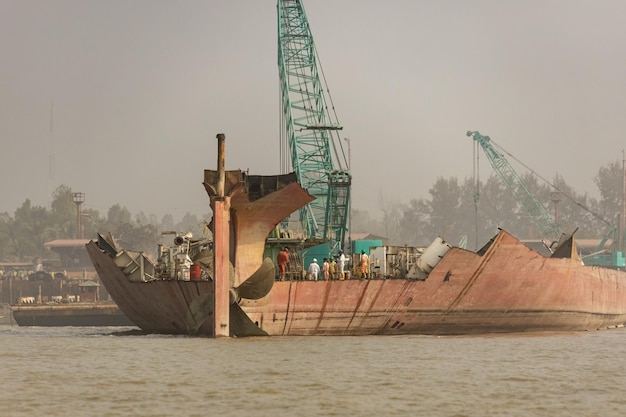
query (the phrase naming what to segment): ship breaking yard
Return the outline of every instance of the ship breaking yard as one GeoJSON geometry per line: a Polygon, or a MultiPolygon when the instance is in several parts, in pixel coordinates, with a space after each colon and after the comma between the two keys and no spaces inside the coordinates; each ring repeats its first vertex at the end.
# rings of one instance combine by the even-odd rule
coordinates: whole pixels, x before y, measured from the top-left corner
{"type": "MultiPolygon", "coordinates": [[[[626,320],[626,279],[622,256],[615,268],[584,264],[578,252],[574,234],[563,233],[543,217],[545,234],[551,238],[548,256],[530,248],[502,229],[477,252],[453,246],[436,236],[427,248],[385,246],[379,241],[348,240],[351,175],[338,133],[342,127],[329,111],[310,27],[301,1],[278,1],[279,68],[285,136],[293,173],[267,176],[251,175],[238,170],[226,170],[226,136],[218,133],[217,170],[205,170],[203,182],[213,214],[208,233],[200,238],[182,234],[175,237],[171,246],[160,246],[156,262],[141,253],[120,247],[111,235],[103,234],[86,246],[94,267],[107,290],[129,320],[147,333],[183,334],[207,336],[429,334],[471,334],[500,332],[577,331],[621,326],[626,320]],[[360,272],[356,268],[361,259],[369,264],[360,272]],[[334,267],[333,276],[327,276],[328,259],[334,267]],[[305,265],[316,264],[321,264],[306,271],[305,265]],[[299,232],[293,226],[294,218],[299,224],[299,232]],[[281,255],[288,263],[275,261],[281,255]]],[[[477,132],[466,132],[483,148],[495,170],[512,190],[525,189],[522,182],[488,138],[477,132]]]]}
{"type": "Polygon", "coordinates": [[[427,249],[400,247],[370,248],[383,251],[382,272],[373,279],[350,279],[347,272],[336,280],[310,279],[278,280],[274,261],[266,255],[289,241],[292,255],[303,250],[313,251],[317,246],[305,248],[307,241],[266,238],[288,214],[312,201],[312,196],[297,182],[295,174],[271,176],[252,176],[239,171],[225,171],[225,135],[218,134],[218,170],[205,170],[204,183],[214,214],[211,226],[214,238],[209,240],[178,237],[177,245],[160,248],[158,264],[153,264],[143,253],[120,249],[111,236],[101,236],[87,245],[87,250],[105,286],[122,311],[144,332],[214,336],[305,335],[338,335],[465,334],[550,331],[577,331],[621,326],[626,319],[626,273],[620,270],[584,265],[577,253],[574,235],[563,236],[549,258],[531,249],[505,231],[501,231],[486,245],[477,252],[451,246],[438,237],[427,249]]]}
{"type": "Polygon", "coordinates": [[[575,233],[565,233],[549,216],[489,137],[472,130],[466,133],[486,154],[495,172],[530,212],[536,213],[537,227],[547,238],[544,250],[533,249],[503,229],[476,251],[453,245],[436,235],[426,238],[433,243],[426,247],[389,246],[377,239],[353,240],[349,237],[352,175],[339,132],[343,129],[331,112],[325,86],[310,28],[301,0],[278,0],[278,54],[285,149],[289,151],[292,172],[273,175],[253,175],[243,171],[227,169],[227,134],[217,133],[216,169],[204,169],[202,181],[213,216],[203,236],[177,233],[169,245],[160,245],[154,260],[142,252],[120,246],[112,235],[103,231],[85,247],[102,284],[125,316],[145,333],[215,337],[350,335],[456,335],[522,332],[584,331],[621,327],[626,321],[626,274],[621,250],[582,261],[575,233]]]}

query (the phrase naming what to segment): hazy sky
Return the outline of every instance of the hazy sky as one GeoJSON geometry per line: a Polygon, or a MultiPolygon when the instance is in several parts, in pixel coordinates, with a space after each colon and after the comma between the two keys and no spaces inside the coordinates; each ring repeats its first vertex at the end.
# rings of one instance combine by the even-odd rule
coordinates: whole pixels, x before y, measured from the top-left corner
{"type": "MultiPolygon", "coordinates": [[[[14,213],[27,197],[36,205],[49,205],[52,192],[60,183],[87,194],[84,206],[104,213],[117,202],[134,213],[173,214],[177,220],[187,212],[208,213],[208,199],[202,185],[203,169],[216,167],[216,132],[227,134],[227,169],[249,169],[251,174],[279,174],[279,98],[276,7],[275,0],[172,1],[112,0],[0,0],[0,136],[2,145],[0,171],[0,212],[14,213]],[[55,156],[52,173],[49,155],[55,156]]],[[[626,1],[557,1],[431,1],[305,0],[304,4],[343,132],[352,143],[353,206],[378,216],[380,198],[399,203],[426,196],[437,177],[472,177],[472,142],[464,133],[478,129],[549,180],[558,173],[579,192],[597,195],[593,179],[600,167],[622,158],[626,125],[626,1]]],[[[486,178],[492,171],[481,154],[481,178],[486,178]]]]}

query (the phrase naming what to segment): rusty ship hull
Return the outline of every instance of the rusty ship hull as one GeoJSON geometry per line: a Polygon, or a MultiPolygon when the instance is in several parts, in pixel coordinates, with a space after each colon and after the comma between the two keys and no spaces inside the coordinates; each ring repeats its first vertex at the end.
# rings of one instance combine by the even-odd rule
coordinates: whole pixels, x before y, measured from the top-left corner
{"type": "MultiPolygon", "coordinates": [[[[260,330],[249,334],[286,335],[388,335],[421,334],[453,335],[485,333],[594,330],[622,325],[626,320],[626,272],[584,265],[576,258],[547,258],[529,248],[505,231],[501,231],[482,254],[453,247],[441,260],[425,280],[397,279],[309,281],[276,281],[268,295],[258,300],[240,300],[230,322],[241,319],[241,324],[233,325],[236,331],[251,326],[260,330]]],[[[93,242],[88,249],[103,282],[120,307],[137,326],[150,333],[213,335],[211,301],[214,296],[209,281],[192,282],[184,281],[129,282],[116,265],[93,242]]]]}
{"type": "Polygon", "coordinates": [[[155,333],[222,336],[293,335],[343,335],[466,334],[502,332],[578,331],[618,326],[626,322],[626,271],[584,265],[577,253],[574,235],[561,239],[550,258],[533,251],[503,229],[477,253],[441,244],[442,251],[426,249],[412,265],[418,267],[415,274],[390,275],[372,280],[309,281],[305,280],[275,281],[275,266],[271,258],[264,258],[268,237],[281,221],[314,199],[298,182],[295,173],[270,176],[251,176],[238,170],[225,171],[224,134],[218,134],[218,170],[204,170],[204,184],[213,213],[211,224],[212,242],[202,249],[203,239],[194,243],[178,235],[174,246],[160,252],[156,265],[142,253],[121,249],[113,239],[101,236],[87,244],[87,250],[101,281],[122,312],[136,325],[146,332],[155,333]],[[201,266],[202,275],[187,278],[191,266],[201,266]]]}
{"type": "Polygon", "coordinates": [[[278,283],[266,299],[243,302],[243,310],[269,334],[290,335],[358,335],[389,334],[428,334],[451,335],[483,333],[592,330],[622,325],[626,320],[626,274],[620,271],[582,265],[579,260],[571,258],[547,258],[530,249],[505,231],[501,231],[483,255],[454,247],[446,254],[425,280],[390,279],[278,283]]]}

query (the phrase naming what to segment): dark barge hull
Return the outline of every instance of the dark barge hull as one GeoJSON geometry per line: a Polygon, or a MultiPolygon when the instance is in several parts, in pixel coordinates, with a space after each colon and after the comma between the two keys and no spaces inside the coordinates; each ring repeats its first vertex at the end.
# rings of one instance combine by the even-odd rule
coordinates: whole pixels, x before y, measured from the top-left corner
{"type": "Polygon", "coordinates": [[[60,304],[50,305],[43,305],[13,306],[12,311],[13,317],[16,323],[20,326],[41,326],[45,327],[70,326],[136,326],[127,316],[123,314],[115,303],[85,303],[81,304],[64,305],[60,304]]]}

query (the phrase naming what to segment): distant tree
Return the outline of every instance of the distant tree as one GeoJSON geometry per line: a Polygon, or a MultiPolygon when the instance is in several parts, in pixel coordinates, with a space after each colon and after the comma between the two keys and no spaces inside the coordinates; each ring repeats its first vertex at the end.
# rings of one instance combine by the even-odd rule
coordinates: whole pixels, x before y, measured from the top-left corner
{"type": "Polygon", "coordinates": [[[136,215],[136,222],[139,224],[149,224],[150,222],[148,216],[142,211],[137,214],[136,215]]]}
{"type": "Polygon", "coordinates": [[[149,224],[144,225],[128,223],[125,223],[118,225],[115,235],[116,238],[122,247],[138,251],[142,251],[153,256],[156,252],[157,246],[160,240],[160,235],[156,226],[149,224]]]}
{"type": "Polygon", "coordinates": [[[146,215],[142,210],[140,213],[136,215],[136,219],[137,223],[142,224],[149,224],[160,227],[160,223],[159,223],[155,214],[146,215]]]}
{"type": "Polygon", "coordinates": [[[383,235],[391,240],[395,240],[398,235],[400,220],[400,214],[401,210],[399,204],[390,200],[388,196],[381,193],[379,196],[379,207],[383,214],[382,223],[383,229],[384,227],[383,235]]]}
{"type": "MultiPolygon", "coordinates": [[[[548,239],[544,231],[539,228],[538,223],[541,219],[540,214],[534,214],[530,212],[523,206],[521,201],[517,201],[518,208],[516,212],[515,224],[518,226],[513,231],[517,236],[523,239],[548,239]]],[[[550,186],[540,181],[538,177],[530,172],[521,174],[521,178],[529,192],[536,200],[543,209],[551,223],[554,223],[554,219],[551,199],[552,191],[550,186]]]]}
{"type": "Polygon", "coordinates": [[[64,185],[60,185],[53,194],[53,199],[51,205],[51,212],[49,229],[54,230],[54,238],[72,238],[76,236],[76,206],[73,202],[72,197],[72,192],[70,188],[64,185]]]}
{"type": "Polygon", "coordinates": [[[597,211],[597,202],[586,195],[580,195],[570,186],[566,183],[562,176],[557,174],[552,181],[550,190],[554,217],[557,222],[567,234],[577,229],[576,235],[580,238],[597,238],[600,230],[606,229],[606,225],[597,211]]]}
{"type": "Polygon", "coordinates": [[[434,185],[430,188],[429,193],[431,197],[430,206],[430,216],[432,231],[446,240],[456,242],[462,237],[463,231],[459,226],[459,220],[461,204],[461,187],[459,186],[458,179],[453,177],[446,179],[442,177],[438,177],[434,185]]]}
{"type": "Polygon", "coordinates": [[[368,231],[371,225],[372,220],[368,211],[352,208],[351,211],[351,225],[353,233],[366,232],[368,231]]]}
{"type": "Polygon", "coordinates": [[[156,214],[150,214],[148,217],[148,223],[155,226],[160,226],[160,224],[157,218],[156,214]]]}
{"type": "Polygon", "coordinates": [[[517,204],[514,199],[500,179],[494,173],[488,177],[486,182],[479,184],[478,188],[472,183],[473,191],[470,198],[469,191],[465,191],[466,197],[463,199],[466,204],[470,202],[473,207],[474,228],[468,239],[471,248],[478,249],[491,239],[497,232],[498,228],[514,233],[514,221],[517,208],[517,204]]]}
{"type": "Polygon", "coordinates": [[[118,234],[119,229],[124,225],[131,224],[131,215],[129,211],[125,207],[121,207],[118,203],[109,208],[107,215],[106,221],[102,224],[102,232],[109,232],[114,234],[118,234]]]}
{"type": "MultiPolygon", "coordinates": [[[[372,218],[368,212],[352,207],[351,212],[352,233],[366,232],[387,237],[392,245],[426,246],[439,235],[455,246],[464,235],[468,237],[468,247],[481,246],[495,234],[498,228],[502,228],[522,239],[543,238],[528,214],[506,186],[495,174],[491,175],[477,187],[473,179],[465,179],[462,183],[456,178],[438,178],[429,190],[428,198],[411,198],[408,203],[391,202],[385,195],[378,198],[383,219],[372,218]],[[478,191],[478,202],[473,198],[478,191]]],[[[621,162],[613,161],[600,168],[594,180],[600,193],[600,200],[595,200],[586,194],[579,194],[557,174],[550,184],[534,173],[526,173],[521,176],[526,186],[552,217],[556,214],[554,198],[560,198],[558,205],[559,225],[568,232],[578,227],[577,236],[585,238],[600,238],[609,228],[608,224],[618,226],[622,210],[623,171],[621,162]]],[[[12,215],[0,212],[0,260],[29,261],[36,257],[44,257],[52,255],[43,245],[46,241],[59,238],[68,238],[76,235],[76,207],[72,201],[71,189],[63,184],[55,190],[50,208],[33,206],[28,198],[12,215]]],[[[94,237],[97,232],[103,233],[110,232],[127,248],[153,253],[159,240],[161,231],[172,230],[182,233],[193,232],[197,237],[202,234],[204,222],[210,220],[210,212],[201,217],[187,212],[177,224],[171,214],[166,214],[159,223],[155,214],[138,213],[135,217],[124,207],[117,204],[110,207],[104,219],[96,209],[82,209],[85,237],[94,237]]]]}
{"type": "MultiPolygon", "coordinates": [[[[490,202],[489,193],[485,192],[485,187],[481,184],[476,185],[474,178],[468,178],[460,187],[460,198],[457,223],[460,236],[459,240],[467,240],[467,248],[473,248],[479,244],[480,246],[493,235],[493,230],[495,230],[489,220],[493,220],[485,216],[486,208],[490,207],[490,202]],[[486,228],[489,228],[490,232],[485,234],[486,228]]],[[[455,244],[458,242],[450,242],[455,244]]]]}
{"type": "Polygon", "coordinates": [[[492,235],[496,232],[496,228],[501,228],[522,239],[545,239],[544,231],[538,229],[538,225],[542,223],[543,216],[542,212],[546,214],[550,222],[554,222],[553,211],[551,206],[552,188],[549,184],[541,184],[538,177],[530,172],[520,174],[522,187],[515,184],[515,192],[522,197],[517,197],[513,190],[495,174],[491,175],[484,187],[480,200],[485,215],[483,219],[492,231],[492,235]],[[539,204],[538,208],[530,208],[522,202],[525,201],[530,206],[530,202],[535,202],[539,204]],[[529,193],[524,192],[524,187],[529,193]],[[488,199],[484,198],[489,195],[488,199]]]}
{"type": "Polygon", "coordinates": [[[613,161],[600,168],[597,174],[594,178],[594,181],[597,186],[600,193],[600,200],[598,206],[599,211],[602,216],[612,223],[617,225],[622,209],[623,187],[623,182],[624,178],[622,164],[618,161],[613,161]]]}
{"type": "MultiPolygon", "coordinates": [[[[623,222],[623,199],[625,198],[623,189],[625,180],[623,162],[613,161],[604,166],[599,169],[598,174],[594,177],[594,181],[597,186],[600,193],[600,199],[597,203],[595,212],[604,220],[600,230],[604,232],[602,236],[610,234],[611,230],[616,230],[620,227],[626,231],[626,226],[623,222]]],[[[618,238],[617,233],[614,232],[613,239],[618,238]]],[[[622,238],[626,237],[626,233],[623,233],[622,238]]]]}
{"type": "Polygon", "coordinates": [[[352,229],[352,233],[369,233],[386,237],[384,233],[384,227],[379,219],[372,218],[369,212],[365,210],[360,210],[352,207],[351,212],[352,217],[350,222],[352,229]]]}
{"type": "Polygon", "coordinates": [[[7,212],[2,212],[4,213],[0,213],[0,259],[5,260],[17,260],[14,258],[15,254],[15,244],[13,236],[14,220],[7,212]]]}
{"type": "Polygon", "coordinates": [[[188,212],[184,215],[182,219],[179,223],[175,225],[175,231],[182,233],[192,232],[195,235],[200,235],[202,231],[201,222],[196,215],[192,214],[188,212]]]}
{"type": "Polygon", "coordinates": [[[429,191],[431,198],[430,200],[423,198],[411,200],[408,205],[403,207],[400,217],[398,243],[415,246],[425,246],[429,244],[438,236],[456,245],[463,239],[467,239],[471,236],[476,228],[476,208],[473,200],[474,186],[471,180],[465,180],[463,186],[459,185],[458,179],[439,177],[429,191]]]}
{"type": "Polygon", "coordinates": [[[392,244],[398,245],[419,246],[426,246],[437,236],[433,231],[431,220],[431,205],[428,200],[421,198],[410,200],[408,204],[402,207],[402,211],[400,215],[399,228],[399,234],[394,240],[392,244]]]}
{"type": "Polygon", "coordinates": [[[50,213],[45,207],[33,206],[28,198],[19,209],[15,211],[15,221],[12,238],[15,244],[14,249],[14,254],[17,258],[22,259],[38,257],[44,257],[47,250],[43,244],[54,236],[54,231],[49,228],[50,222],[49,223],[50,213]]]}
{"type": "Polygon", "coordinates": [[[87,239],[93,239],[97,237],[97,233],[103,231],[103,226],[105,222],[105,219],[101,218],[98,210],[92,209],[86,209],[82,210],[83,217],[84,237],[87,239]]]}
{"type": "Polygon", "coordinates": [[[172,215],[171,214],[168,214],[164,215],[161,221],[160,226],[162,231],[169,231],[174,230],[174,220],[172,215]]]}

